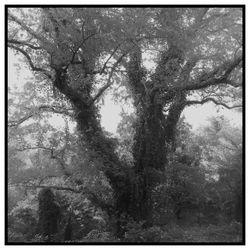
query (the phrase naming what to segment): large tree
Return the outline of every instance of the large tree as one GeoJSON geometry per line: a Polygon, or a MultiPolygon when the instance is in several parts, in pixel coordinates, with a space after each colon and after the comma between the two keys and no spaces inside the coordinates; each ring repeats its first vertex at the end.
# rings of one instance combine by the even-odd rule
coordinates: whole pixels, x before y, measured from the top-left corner
{"type": "MultiPolygon", "coordinates": [[[[23,56],[30,69],[39,80],[51,84],[55,98],[59,94],[64,105],[41,105],[36,111],[49,111],[69,114],[74,117],[83,147],[87,147],[92,156],[103,162],[101,170],[108,179],[113,191],[117,221],[122,215],[129,216],[137,220],[145,220],[149,226],[152,221],[152,208],[151,193],[153,188],[164,179],[165,169],[168,164],[168,157],[175,149],[175,141],[176,127],[182,112],[188,106],[210,102],[228,108],[240,107],[242,79],[242,8],[110,8],[54,8],[8,9],[8,47],[23,56]],[[114,86],[126,86],[127,95],[132,99],[136,112],[134,142],[132,150],[133,164],[128,164],[117,155],[116,146],[103,130],[100,124],[99,100],[114,86]]],[[[10,121],[8,126],[15,127],[31,117],[35,112],[26,114],[18,120],[10,121]]]]}

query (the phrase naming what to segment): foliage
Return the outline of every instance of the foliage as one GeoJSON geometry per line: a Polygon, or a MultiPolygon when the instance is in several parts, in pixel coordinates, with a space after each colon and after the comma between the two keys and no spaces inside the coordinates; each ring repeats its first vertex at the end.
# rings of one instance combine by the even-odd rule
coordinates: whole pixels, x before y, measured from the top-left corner
{"type": "Polygon", "coordinates": [[[143,222],[137,223],[133,222],[129,222],[131,223],[128,223],[124,241],[127,242],[158,242],[161,240],[161,236],[163,232],[161,231],[160,227],[155,226],[146,228],[145,227],[143,222]]]}
{"type": "Polygon", "coordinates": [[[28,242],[34,237],[37,232],[37,214],[36,207],[34,207],[34,203],[30,203],[30,200],[26,200],[25,202],[19,202],[18,205],[13,208],[9,214],[8,212],[8,237],[9,241],[14,242],[28,242]]]}

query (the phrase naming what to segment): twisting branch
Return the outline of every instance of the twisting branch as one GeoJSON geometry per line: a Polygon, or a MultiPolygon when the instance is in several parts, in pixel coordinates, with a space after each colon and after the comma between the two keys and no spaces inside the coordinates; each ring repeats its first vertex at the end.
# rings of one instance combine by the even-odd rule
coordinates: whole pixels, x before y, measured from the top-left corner
{"type": "Polygon", "coordinates": [[[46,105],[42,105],[38,107],[37,107],[34,111],[20,119],[15,121],[16,120],[8,121],[8,127],[15,127],[21,124],[27,120],[31,118],[38,113],[43,112],[50,112],[72,116],[73,114],[74,113],[70,113],[71,110],[66,110],[60,107],[46,105]]]}
{"type": "Polygon", "coordinates": [[[52,77],[46,70],[35,66],[29,54],[24,50],[14,45],[8,44],[8,47],[16,50],[17,51],[18,51],[23,54],[28,61],[29,64],[33,72],[34,71],[41,72],[45,74],[49,79],[52,79],[52,77]]]}
{"type": "Polygon", "coordinates": [[[212,98],[206,98],[200,101],[196,100],[190,100],[186,102],[187,107],[188,106],[198,104],[203,104],[208,102],[212,102],[217,105],[220,105],[228,109],[240,108],[243,106],[241,105],[237,105],[229,106],[226,104],[218,101],[212,98]]]}

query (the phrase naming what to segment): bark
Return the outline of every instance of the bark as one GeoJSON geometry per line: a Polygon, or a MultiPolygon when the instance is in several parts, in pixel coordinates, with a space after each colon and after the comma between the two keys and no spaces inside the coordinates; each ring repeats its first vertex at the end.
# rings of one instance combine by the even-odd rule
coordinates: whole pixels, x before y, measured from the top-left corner
{"type": "Polygon", "coordinates": [[[66,72],[57,70],[54,86],[70,100],[74,107],[76,115],[75,117],[77,124],[77,128],[81,137],[80,141],[84,142],[83,147],[88,150],[95,159],[98,159],[102,162],[103,166],[99,171],[103,171],[109,182],[113,190],[114,202],[115,203],[114,208],[115,212],[113,215],[118,224],[116,230],[118,238],[122,236],[124,232],[122,231],[120,223],[122,217],[125,213],[126,216],[130,213],[131,205],[130,207],[131,199],[131,184],[133,180],[133,175],[130,169],[123,163],[119,159],[115,152],[115,146],[111,139],[110,139],[105,136],[101,127],[97,109],[90,95],[83,98],[80,93],[73,90],[67,84],[68,81],[66,72]]]}
{"type": "Polygon", "coordinates": [[[141,108],[138,118],[136,130],[135,141],[133,152],[135,163],[134,169],[135,179],[133,186],[133,217],[137,220],[145,220],[148,224],[152,224],[152,209],[151,192],[153,187],[162,180],[166,161],[166,150],[164,134],[164,123],[163,106],[153,102],[149,103],[144,103],[141,108]]]}
{"type": "MultiPolygon", "coordinates": [[[[145,70],[142,66],[141,61],[141,52],[137,48],[130,56],[130,61],[128,70],[131,90],[134,95],[134,99],[137,111],[137,123],[135,137],[135,143],[133,149],[133,154],[135,163],[133,169],[129,168],[123,163],[119,159],[115,152],[115,146],[110,139],[104,135],[99,122],[98,112],[89,93],[85,91],[85,95],[83,99],[82,93],[71,88],[68,83],[70,81],[67,69],[56,69],[54,86],[70,100],[75,109],[76,115],[77,127],[85,146],[98,159],[103,162],[103,168],[99,170],[104,172],[109,181],[114,193],[115,209],[116,213],[114,215],[117,221],[117,236],[121,238],[124,232],[122,228],[123,221],[130,217],[137,221],[146,221],[146,225],[151,225],[153,212],[151,196],[152,189],[160,182],[164,179],[164,172],[167,162],[167,153],[166,140],[173,141],[175,136],[175,129],[181,113],[185,105],[185,92],[175,93],[173,103],[169,110],[168,118],[166,120],[163,110],[166,103],[162,99],[160,89],[156,90],[151,88],[152,82],[146,82],[144,78],[145,70]]],[[[178,65],[181,63],[180,51],[172,48],[163,55],[158,67],[156,70],[157,74],[152,77],[155,85],[159,85],[167,77],[168,85],[178,71],[178,65]],[[171,65],[171,69],[167,70],[167,73],[163,70],[164,64],[171,65]]]]}
{"type": "Polygon", "coordinates": [[[180,65],[183,61],[182,55],[182,51],[173,46],[163,52],[155,72],[152,76],[150,81],[146,81],[144,77],[144,69],[142,65],[141,54],[139,48],[130,55],[130,61],[128,69],[129,81],[130,87],[134,96],[135,105],[137,112],[137,120],[136,131],[134,141],[133,154],[135,162],[134,170],[135,180],[133,184],[131,205],[133,209],[132,217],[137,220],[145,220],[147,225],[152,225],[153,206],[151,198],[152,189],[164,179],[164,172],[167,162],[167,146],[166,142],[172,142],[175,138],[175,129],[181,113],[184,108],[185,96],[185,92],[175,93],[171,93],[170,97],[167,101],[173,101],[166,120],[163,109],[166,104],[166,98],[162,94],[160,86],[170,86],[180,70],[180,65]]]}
{"type": "Polygon", "coordinates": [[[179,120],[180,116],[186,105],[186,96],[185,92],[181,91],[183,92],[178,93],[175,98],[169,109],[165,125],[165,134],[166,142],[168,145],[168,147],[169,151],[174,152],[175,150],[176,145],[175,144],[176,134],[177,124],[179,120]]]}

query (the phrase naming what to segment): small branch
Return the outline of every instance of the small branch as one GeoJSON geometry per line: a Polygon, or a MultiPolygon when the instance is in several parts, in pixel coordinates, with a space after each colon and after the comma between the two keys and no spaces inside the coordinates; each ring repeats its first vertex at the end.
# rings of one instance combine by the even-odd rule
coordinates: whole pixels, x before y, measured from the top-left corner
{"type": "Polygon", "coordinates": [[[237,105],[229,106],[226,104],[218,101],[212,98],[206,98],[200,101],[196,100],[191,100],[186,102],[186,104],[187,106],[199,104],[203,104],[208,102],[212,102],[217,105],[220,105],[228,109],[240,108],[243,106],[241,105],[237,105]]]}
{"type": "Polygon", "coordinates": [[[8,43],[16,44],[20,45],[27,46],[32,49],[37,50],[43,49],[41,48],[43,47],[35,46],[24,41],[19,41],[14,39],[10,39],[9,38],[8,43]]]}
{"type": "Polygon", "coordinates": [[[51,178],[56,178],[59,176],[53,175],[48,175],[46,176],[45,176],[41,178],[37,179],[39,180],[39,184],[37,185],[41,185],[44,180],[51,178]]]}
{"type": "Polygon", "coordinates": [[[121,44],[118,44],[109,57],[105,62],[100,72],[100,74],[104,73],[104,72],[106,68],[106,66],[109,61],[118,49],[121,45],[123,43],[119,43],[121,44]]]}
{"type": "Polygon", "coordinates": [[[126,52],[122,54],[118,59],[111,69],[111,71],[109,75],[109,77],[106,84],[100,89],[93,99],[92,102],[93,104],[104,92],[104,91],[112,85],[112,80],[111,82],[112,76],[115,70],[118,65],[122,60],[123,58],[128,52],[126,52]]]}
{"type": "Polygon", "coordinates": [[[49,79],[52,79],[52,76],[44,69],[36,67],[32,61],[32,60],[28,53],[24,50],[16,46],[12,45],[9,44],[8,47],[16,50],[23,54],[26,58],[27,59],[30,66],[33,72],[34,71],[41,72],[45,74],[49,79]]]}
{"type": "MultiPolygon", "coordinates": [[[[66,69],[70,66],[69,65],[73,63],[74,61],[75,56],[78,51],[87,40],[93,36],[97,34],[96,33],[92,33],[94,34],[91,34],[87,37],[84,39],[83,40],[77,47],[74,51],[72,57],[71,61],[70,62],[66,67],[65,69],[66,69]]],[[[79,63],[74,63],[77,64],[79,63]]]]}
{"type": "Polygon", "coordinates": [[[68,111],[73,111],[73,109],[65,109],[59,106],[57,107],[58,106],[42,105],[38,107],[39,111],[46,111],[55,113],[60,114],[69,115],[67,116],[71,116],[74,114],[72,114],[68,111]]]}
{"type": "Polygon", "coordinates": [[[34,113],[30,114],[22,118],[17,121],[9,121],[8,123],[8,127],[13,127],[17,126],[21,124],[32,117],[34,114],[32,114],[34,113]]]}
{"type": "Polygon", "coordinates": [[[46,105],[42,105],[38,107],[34,110],[34,111],[20,119],[16,121],[9,121],[8,123],[8,127],[15,127],[21,124],[27,120],[31,118],[39,112],[51,112],[71,116],[73,115],[68,112],[70,110],[61,109],[63,110],[59,110],[57,109],[61,107],[57,107],[46,105]]]}
{"type": "Polygon", "coordinates": [[[70,191],[76,193],[81,193],[81,191],[79,190],[68,187],[62,186],[55,186],[39,185],[22,185],[28,188],[48,188],[58,190],[66,191],[70,191]]]}
{"type": "Polygon", "coordinates": [[[41,149],[51,151],[54,149],[42,146],[34,146],[32,147],[31,145],[30,147],[16,148],[15,149],[15,150],[23,152],[22,151],[30,150],[41,149]]]}
{"type": "Polygon", "coordinates": [[[112,84],[111,77],[112,79],[112,74],[110,74],[106,84],[100,89],[93,99],[92,102],[93,104],[105,91],[105,90],[109,88],[112,84]]]}
{"type": "Polygon", "coordinates": [[[18,24],[26,31],[38,40],[42,42],[43,45],[45,45],[47,51],[51,53],[53,52],[53,47],[51,43],[46,40],[48,39],[46,39],[42,36],[38,34],[33,30],[30,28],[18,18],[12,14],[10,13],[8,13],[8,17],[13,21],[18,24]]]}
{"type": "Polygon", "coordinates": [[[18,151],[33,150],[40,149],[46,150],[51,152],[51,159],[55,159],[60,164],[61,170],[66,177],[70,177],[72,174],[69,172],[68,171],[65,166],[64,161],[56,155],[55,156],[54,150],[53,148],[49,148],[44,146],[34,146],[32,147],[16,148],[17,152],[18,151]]]}

